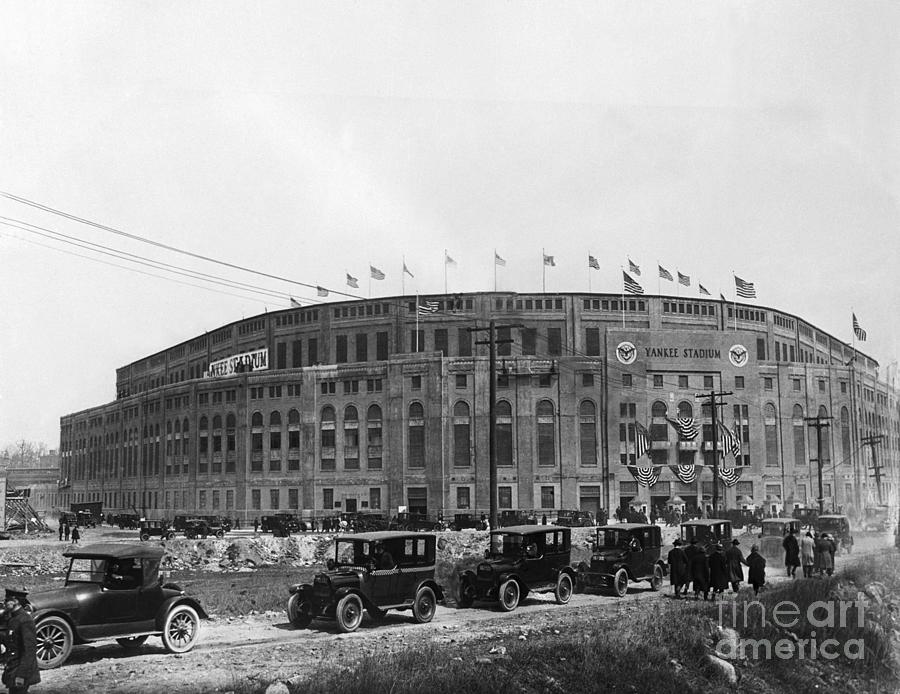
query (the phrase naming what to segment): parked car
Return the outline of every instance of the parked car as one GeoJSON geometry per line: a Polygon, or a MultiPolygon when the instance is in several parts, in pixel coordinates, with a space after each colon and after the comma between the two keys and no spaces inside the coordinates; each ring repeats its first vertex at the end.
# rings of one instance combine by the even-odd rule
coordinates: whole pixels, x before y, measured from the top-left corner
{"type": "Polygon", "coordinates": [[[175,534],[174,530],[168,522],[164,520],[141,520],[139,531],[141,541],[147,541],[154,537],[159,537],[162,539],[171,540],[175,538],[175,534]]]}
{"type": "Polygon", "coordinates": [[[477,600],[497,600],[503,611],[513,611],[529,593],[554,592],[557,603],[564,604],[570,601],[574,583],[574,572],[570,565],[571,528],[552,525],[520,525],[491,531],[489,548],[485,552],[485,560],[478,565],[476,571],[468,570],[459,575],[459,607],[469,607],[477,600]]]}
{"type": "Polygon", "coordinates": [[[467,529],[482,529],[482,522],[479,514],[467,513],[458,513],[454,515],[454,519],[450,527],[451,530],[457,531],[467,529]]]}
{"type": "Polygon", "coordinates": [[[559,510],[555,524],[557,525],[571,527],[591,527],[597,524],[592,513],[588,511],[578,510],[559,510]]]}
{"type": "Polygon", "coordinates": [[[805,508],[795,507],[792,513],[792,518],[799,520],[801,524],[801,529],[805,528],[809,529],[814,528],[818,518],[818,510],[813,508],[805,508]]]}
{"type": "Polygon", "coordinates": [[[160,636],[166,650],[172,653],[183,653],[192,649],[199,635],[200,621],[208,616],[197,600],[186,595],[176,584],[164,583],[158,569],[165,550],[155,545],[103,543],[72,548],[63,553],[70,561],[63,587],[31,594],[28,598],[36,627],[38,665],[42,670],[58,667],[68,659],[74,645],[114,638],[122,647],[130,650],[140,647],[149,636],[160,636]]]}
{"type": "Polygon", "coordinates": [[[617,524],[597,528],[591,561],[579,564],[576,575],[576,585],[579,590],[592,589],[608,591],[622,598],[626,595],[629,582],[649,581],[651,590],[658,591],[667,573],[666,563],[661,558],[661,527],[647,524],[617,524]]]}
{"type": "Polygon", "coordinates": [[[290,514],[283,513],[269,516],[262,516],[260,520],[260,530],[263,532],[271,532],[274,537],[288,537],[291,533],[300,532],[300,524],[298,519],[290,514]]]}
{"type": "Polygon", "coordinates": [[[407,512],[400,512],[390,521],[390,529],[400,531],[436,531],[441,529],[441,522],[430,518],[426,515],[407,512]]]}
{"type": "Polygon", "coordinates": [[[383,514],[358,512],[353,515],[352,519],[348,517],[348,521],[353,526],[354,532],[359,533],[385,531],[389,529],[390,522],[383,514]]]}
{"type": "Polygon", "coordinates": [[[748,532],[752,532],[755,528],[759,528],[762,520],[762,513],[752,509],[728,509],[721,512],[723,519],[731,521],[733,529],[741,529],[746,527],[748,532]]]}
{"type": "Polygon", "coordinates": [[[801,520],[793,518],[768,518],[761,521],[761,531],[758,544],[760,553],[768,562],[783,565],[785,556],[783,545],[784,538],[790,531],[794,531],[799,544],[801,527],[801,520]]]}
{"type": "Polygon", "coordinates": [[[115,517],[115,523],[118,525],[119,529],[139,529],[140,516],[136,514],[117,514],[115,517]]]}
{"type": "Polygon", "coordinates": [[[842,548],[848,553],[852,551],[854,540],[851,530],[851,525],[847,516],[842,514],[827,514],[818,516],[815,528],[818,533],[827,533],[834,539],[838,549],[842,548]]]}
{"type": "Polygon", "coordinates": [[[220,538],[224,536],[224,529],[220,526],[211,526],[208,521],[202,518],[190,518],[185,521],[184,528],[185,536],[189,539],[195,539],[199,537],[205,539],[211,535],[220,538]]]}
{"type": "Polygon", "coordinates": [[[444,600],[444,590],[435,580],[435,535],[415,532],[384,531],[338,536],[335,541],[335,557],[327,562],[327,571],[316,574],[312,583],[290,585],[287,614],[291,622],[299,628],[307,627],[314,618],[334,619],[341,632],[352,632],[361,625],[364,609],[373,620],[381,620],[389,609],[412,612],[413,619],[420,624],[433,619],[437,602],[444,600]],[[375,563],[375,544],[379,542],[393,561],[393,568],[383,568],[375,563]]]}
{"type": "Polygon", "coordinates": [[[502,528],[520,525],[536,525],[539,521],[534,511],[520,510],[506,510],[500,511],[498,518],[498,526],[502,528]]]}
{"type": "Polygon", "coordinates": [[[708,554],[712,551],[712,547],[717,543],[727,546],[732,541],[732,528],[730,520],[720,519],[697,519],[689,521],[681,523],[681,540],[688,545],[692,539],[696,538],[698,545],[708,554]]]}

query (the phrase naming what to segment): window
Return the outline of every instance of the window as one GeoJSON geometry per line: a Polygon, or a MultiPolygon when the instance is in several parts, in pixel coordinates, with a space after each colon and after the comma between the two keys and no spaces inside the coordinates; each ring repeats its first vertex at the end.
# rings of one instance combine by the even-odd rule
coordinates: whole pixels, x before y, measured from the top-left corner
{"type": "Polygon", "coordinates": [[[381,510],[381,490],[380,486],[375,488],[369,488],[369,505],[370,509],[377,510],[381,510]]]}
{"type": "Polygon", "coordinates": [[[424,352],[425,350],[424,330],[410,330],[410,345],[409,352],[424,352]]]}
{"type": "Polygon", "coordinates": [[[467,386],[467,374],[456,374],[455,379],[457,389],[465,389],[467,386]]]}
{"type": "Polygon", "coordinates": [[[561,328],[555,327],[548,328],[547,344],[548,354],[552,356],[558,356],[562,354],[562,345],[561,328]]]}
{"type": "Polygon", "coordinates": [[[598,328],[587,328],[585,331],[585,351],[588,356],[599,356],[601,353],[600,332],[598,328]]]}
{"type": "Polygon", "coordinates": [[[774,384],[772,377],[764,377],[763,379],[764,389],[768,391],[773,390],[774,384]]]}
{"type": "Polygon", "coordinates": [[[408,433],[408,466],[411,468],[425,468],[425,439],[424,410],[421,403],[413,403],[409,406],[408,433]]]}
{"type": "Polygon", "coordinates": [[[580,457],[581,466],[596,466],[598,461],[597,454],[596,409],[595,404],[589,400],[585,400],[580,404],[579,413],[580,457]]]}
{"type": "Polygon", "coordinates": [[[511,406],[509,402],[505,400],[497,401],[496,410],[496,420],[495,441],[497,466],[513,466],[513,454],[512,415],[511,406]]]}
{"type": "Polygon", "coordinates": [[[355,338],[356,356],[356,361],[361,362],[368,361],[368,335],[365,333],[357,333],[355,338]]]}
{"type": "Polygon", "coordinates": [[[261,490],[257,489],[251,489],[251,506],[252,510],[261,510],[261,490]]]}
{"type": "Polygon", "coordinates": [[[653,374],[653,388],[663,388],[663,376],[660,374],[653,374]]]}
{"type": "Polygon", "coordinates": [[[469,467],[471,464],[471,450],[469,406],[466,402],[457,402],[454,407],[453,414],[453,440],[454,446],[453,457],[454,467],[469,467]]]}
{"type": "Polygon", "coordinates": [[[547,509],[551,509],[555,508],[555,490],[553,486],[542,486],[540,490],[541,494],[541,508],[547,509]]]}
{"type": "Polygon", "coordinates": [[[582,387],[594,387],[594,373],[582,373],[582,387]]]}
{"type": "Polygon", "coordinates": [[[801,390],[801,380],[799,379],[792,379],[792,385],[793,391],[798,392],[802,391],[801,390]]]}
{"type": "Polygon", "coordinates": [[[421,390],[422,386],[422,379],[421,375],[416,375],[411,377],[411,390],[421,390]]]}
{"type": "Polygon", "coordinates": [[[735,388],[738,389],[744,389],[745,377],[743,376],[735,376],[735,388]]]}
{"type": "Polygon", "coordinates": [[[794,466],[804,466],[808,464],[806,450],[805,435],[806,437],[806,425],[804,419],[804,413],[801,405],[795,404],[793,408],[792,417],[794,452],[794,466]]]}
{"type": "Polygon", "coordinates": [[[633,384],[633,379],[632,374],[626,373],[622,373],[622,385],[627,388],[631,388],[633,384]]]}
{"type": "Polygon", "coordinates": [[[825,393],[826,391],[826,384],[824,379],[819,379],[818,382],[818,389],[820,393],[825,393]]]}
{"type": "Polygon", "coordinates": [[[508,486],[498,486],[498,507],[501,509],[512,509],[512,487],[508,486]]]}
{"type": "Polygon", "coordinates": [[[678,385],[680,389],[685,389],[689,388],[689,377],[686,375],[678,375],[678,385]]]}
{"type": "Polygon", "coordinates": [[[470,487],[456,487],[457,496],[456,507],[459,509],[466,509],[470,508],[470,487]]]}
{"type": "Polygon", "coordinates": [[[347,335],[337,335],[335,345],[335,359],[336,363],[346,363],[348,360],[348,353],[347,355],[348,346],[347,335]]]}
{"type": "Polygon", "coordinates": [[[322,508],[325,510],[332,510],[334,507],[334,490],[331,488],[323,488],[323,503],[322,508]]]}
{"type": "Polygon", "coordinates": [[[383,361],[388,359],[388,332],[378,332],[376,335],[376,360],[383,361]]]}
{"type": "Polygon", "coordinates": [[[442,353],[443,356],[449,356],[448,341],[448,333],[447,329],[436,329],[434,332],[434,337],[435,343],[434,350],[442,353]]]}
{"type": "Polygon", "coordinates": [[[280,499],[280,491],[278,488],[270,489],[270,508],[274,510],[279,509],[280,499]]]}
{"type": "Polygon", "coordinates": [[[458,348],[458,356],[472,356],[472,343],[471,334],[467,328],[459,328],[457,332],[458,348]]]}
{"type": "Polygon", "coordinates": [[[765,338],[757,338],[757,360],[762,361],[767,359],[766,352],[766,342],[765,338]]]}
{"type": "Polygon", "coordinates": [[[308,340],[307,359],[307,365],[311,366],[318,363],[318,342],[317,338],[311,338],[308,340]]]}
{"type": "Polygon", "coordinates": [[[521,332],[522,346],[522,355],[536,355],[536,336],[537,332],[536,328],[523,328],[521,332]]]}
{"type": "Polygon", "coordinates": [[[779,464],[778,453],[777,430],[777,413],[774,404],[770,403],[766,403],[763,409],[765,435],[766,467],[777,467],[779,464]]]}
{"type": "Polygon", "coordinates": [[[713,376],[709,375],[704,375],[703,380],[703,388],[714,388],[714,383],[713,376]]]}
{"type": "Polygon", "coordinates": [[[538,402],[536,410],[537,420],[537,454],[539,466],[553,466],[556,462],[556,451],[554,405],[549,399],[538,402]]]}

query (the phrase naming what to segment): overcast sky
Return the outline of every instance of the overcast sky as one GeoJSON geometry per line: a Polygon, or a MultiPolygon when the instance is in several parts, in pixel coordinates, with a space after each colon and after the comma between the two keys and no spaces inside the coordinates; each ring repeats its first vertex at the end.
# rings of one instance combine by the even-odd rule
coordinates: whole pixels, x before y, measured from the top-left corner
{"type": "MultiPolygon", "coordinates": [[[[885,367],[900,355],[898,296],[900,208],[900,5],[894,2],[491,2],[44,2],[10,0],[0,3],[0,191],[154,241],[304,283],[346,291],[345,272],[360,278],[360,294],[367,296],[369,263],[386,272],[386,280],[371,283],[373,296],[400,295],[402,257],[416,278],[406,277],[406,293],[444,291],[444,248],[457,263],[447,271],[450,291],[492,290],[494,248],[508,263],[497,271],[500,290],[541,291],[543,249],[557,261],[546,273],[547,291],[621,291],[621,267],[629,257],[642,267],[645,290],[658,292],[656,265],[692,276],[692,287],[680,293],[696,297],[698,280],[714,295],[735,296],[731,271],[756,284],[759,304],[796,314],[849,342],[852,310],[870,337],[861,347],[885,367]],[[601,270],[587,270],[588,253],[598,257],[601,270]]],[[[116,368],[244,316],[317,301],[315,290],[230,270],[126,238],[0,197],[0,446],[20,438],[59,446],[59,416],[114,400],[116,368]],[[59,234],[262,287],[275,295],[255,295],[140,267],[39,235],[59,234]]]]}

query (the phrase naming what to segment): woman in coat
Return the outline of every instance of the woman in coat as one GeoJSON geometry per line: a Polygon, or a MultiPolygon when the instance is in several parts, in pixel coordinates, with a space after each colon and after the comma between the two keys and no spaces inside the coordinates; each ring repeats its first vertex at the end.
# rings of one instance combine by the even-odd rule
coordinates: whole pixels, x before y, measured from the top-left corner
{"type": "Polygon", "coordinates": [[[808,531],[801,539],[800,546],[800,558],[804,577],[812,577],[813,573],[813,568],[815,561],[815,553],[814,549],[815,543],[811,532],[808,531]]]}
{"type": "Polygon", "coordinates": [[[712,553],[708,559],[710,578],[710,584],[715,596],[721,594],[728,586],[728,578],[729,576],[728,563],[721,543],[717,543],[712,553]]]}
{"type": "Polygon", "coordinates": [[[740,583],[744,580],[743,569],[742,565],[746,563],[742,553],[738,546],[740,543],[738,539],[733,539],[730,547],[725,552],[728,571],[728,579],[735,594],[740,590],[740,583]]]}
{"type": "Polygon", "coordinates": [[[749,568],[748,573],[748,581],[754,589],[754,594],[757,595],[760,589],[765,583],[765,572],[766,560],[758,552],[758,547],[753,545],[749,554],[748,554],[746,562],[749,568]]]}
{"type": "Polygon", "coordinates": [[[824,572],[830,576],[833,572],[834,565],[832,551],[831,553],[832,544],[827,534],[823,533],[816,541],[815,548],[817,562],[816,566],[820,576],[824,572]]]}
{"type": "Polygon", "coordinates": [[[682,543],[680,539],[674,539],[673,548],[668,554],[667,558],[671,585],[673,586],[675,599],[680,599],[680,592],[682,587],[686,587],[690,580],[688,560],[686,553],[681,547],[682,543]]]}

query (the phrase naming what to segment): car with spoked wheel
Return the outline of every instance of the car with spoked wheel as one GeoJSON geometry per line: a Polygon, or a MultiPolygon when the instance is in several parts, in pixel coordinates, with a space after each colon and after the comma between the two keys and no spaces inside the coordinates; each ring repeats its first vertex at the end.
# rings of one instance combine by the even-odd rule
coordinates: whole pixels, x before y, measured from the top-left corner
{"type": "Polygon", "coordinates": [[[598,590],[612,593],[620,598],[626,595],[629,583],[647,581],[651,589],[658,592],[667,573],[666,563],[661,558],[661,529],[657,525],[624,523],[597,527],[591,562],[581,562],[577,568],[576,587],[580,590],[598,590]]]}
{"type": "Polygon", "coordinates": [[[64,585],[60,588],[29,594],[28,601],[35,622],[38,666],[41,670],[61,666],[69,657],[74,646],[104,640],[115,640],[126,650],[138,649],[151,636],[160,636],[164,647],[169,653],[185,653],[193,648],[199,636],[201,621],[208,616],[197,600],[187,595],[179,586],[166,582],[159,568],[165,550],[156,545],[102,543],[68,549],[64,554],[70,561],[64,585]]]}
{"type": "Polygon", "coordinates": [[[467,570],[460,575],[458,603],[461,608],[471,607],[476,600],[497,601],[502,611],[512,611],[531,593],[553,592],[558,605],[568,603],[573,592],[574,572],[570,565],[571,547],[571,528],[552,525],[517,525],[490,532],[490,546],[485,551],[485,559],[473,570],[467,570]]]}
{"type": "Polygon", "coordinates": [[[288,619],[298,628],[305,628],[315,619],[335,621],[339,632],[354,632],[362,623],[364,612],[374,621],[381,621],[389,610],[410,611],[416,623],[430,622],[435,614],[437,603],[444,600],[444,589],[435,581],[435,558],[436,536],[427,532],[381,531],[336,536],[334,557],[326,562],[327,571],[316,573],[312,583],[290,585],[287,606],[288,619]]]}

